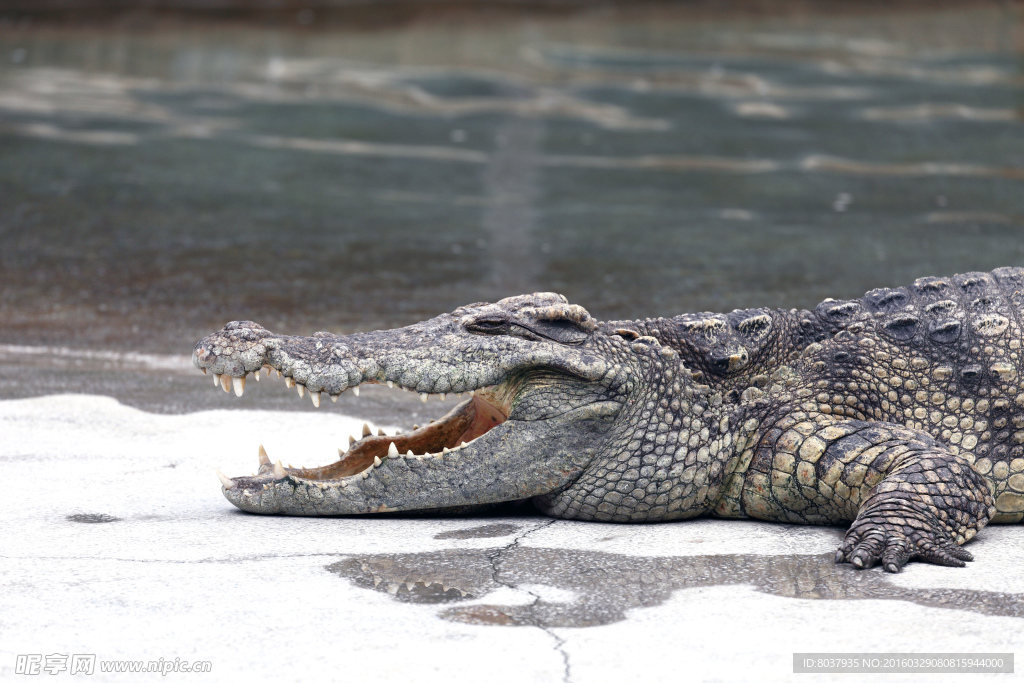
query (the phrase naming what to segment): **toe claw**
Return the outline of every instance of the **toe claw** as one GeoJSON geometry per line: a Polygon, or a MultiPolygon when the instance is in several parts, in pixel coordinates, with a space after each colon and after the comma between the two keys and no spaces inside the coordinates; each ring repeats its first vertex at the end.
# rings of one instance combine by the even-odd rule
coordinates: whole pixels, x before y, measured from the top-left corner
{"type": "Polygon", "coordinates": [[[950,548],[951,554],[958,559],[969,562],[974,560],[973,555],[968,551],[958,546],[954,546],[950,548]]]}

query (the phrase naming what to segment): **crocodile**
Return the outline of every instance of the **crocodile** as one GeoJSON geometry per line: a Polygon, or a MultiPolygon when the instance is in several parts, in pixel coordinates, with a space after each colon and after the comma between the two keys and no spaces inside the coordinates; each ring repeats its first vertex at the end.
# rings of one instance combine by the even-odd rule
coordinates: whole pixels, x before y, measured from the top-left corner
{"type": "Polygon", "coordinates": [[[331,465],[306,468],[285,467],[261,450],[258,474],[231,478],[219,473],[223,493],[237,508],[253,513],[321,516],[414,511],[461,511],[502,502],[529,500],[543,513],[556,518],[616,522],[655,522],[706,516],[848,527],[834,561],[898,572],[911,560],[958,567],[974,558],[962,546],[989,523],[1019,523],[1024,517],[1024,387],[1021,383],[1024,298],[1024,268],[1002,268],[989,273],[923,278],[906,287],[872,290],[857,300],[826,300],[812,310],[753,309],[631,321],[600,322],[558,293],[537,293],[470,305],[404,328],[344,335],[320,332],[309,337],[276,335],[251,321],[235,321],[196,344],[192,361],[216,384],[241,396],[249,373],[275,372],[315,405],[367,383],[430,395],[462,394],[465,398],[442,418],[406,432],[371,434],[367,427],[331,465]]]}

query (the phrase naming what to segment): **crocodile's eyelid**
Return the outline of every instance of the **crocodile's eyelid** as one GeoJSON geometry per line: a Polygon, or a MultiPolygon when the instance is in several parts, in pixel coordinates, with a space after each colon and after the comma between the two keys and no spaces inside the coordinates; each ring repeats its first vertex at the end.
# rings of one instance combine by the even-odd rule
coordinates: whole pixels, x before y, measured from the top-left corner
{"type": "Polygon", "coordinates": [[[467,325],[467,328],[471,330],[490,331],[496,331],[506,327],[508,324],[506,320],[490,319],[485,319],[483,320],[473,321],[467,325]]]}

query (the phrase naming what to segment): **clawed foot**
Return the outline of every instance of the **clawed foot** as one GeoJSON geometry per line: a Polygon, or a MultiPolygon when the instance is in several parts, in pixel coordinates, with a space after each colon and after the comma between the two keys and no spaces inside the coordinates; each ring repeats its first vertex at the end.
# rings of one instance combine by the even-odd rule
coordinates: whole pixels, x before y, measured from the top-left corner
{"type": "Polygon", "coordinates": [[[913,510],[900,509],[880,510],[876,509],[858,517],[847,533],[844,542],[837,551],[835,557],[835,563],[849,562],[859,569],[867,569],[879,561],[887,572],[898,573],[909,560],[918,560],[945,566],[962,567],[974,558],[971,554],[956,544],[951,535],[934,519],[928,519],[929,515],[913,510]]]}

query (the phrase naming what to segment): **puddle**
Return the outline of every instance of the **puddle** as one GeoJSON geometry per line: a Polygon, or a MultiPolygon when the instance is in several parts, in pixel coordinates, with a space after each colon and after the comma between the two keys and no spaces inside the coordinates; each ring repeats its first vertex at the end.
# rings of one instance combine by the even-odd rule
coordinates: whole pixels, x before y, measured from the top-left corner
{"type": "Polygon", "coordinates": [[[65,519],[72,522],[92,524],[118,522],[122,520],[120,518],[105,514],[99,513],[83,513],[68,515],[65,519]]]}
{"type": "Polygon", "coordinates": [[[635,557],[608,553],[515,547],[507,549],[447,550],[430,553],[356,556],[330,565],[326,569],[366,589],[388,593],[398,601],[426,604],[457,603],[443,609],[439,615],[446,620],[485,625],[564,627],[585,627],[609,624],[625,619],[626,610],[659,605],[680,589],[747,584],[768,595],[811,600],[882,600],[905,601],[924,606],[968,611],[986,615],[1024,618],[1024,596],[986,591],[904,588],[892,584],[881,571],[860,571],[834,563],[831,555],[727,555],[684,557],[635,557]],[[529,593],[542,596],[526,605],[479,604],[457,605],[482,598],[500,587],[530,586],[529,593]],[[558,595],[573,596],[564,602],[551,598],[558,595]],[[554,589],[537,591],[534,585],[554,589]]]}
{"type": "Polygon", "coordinates": [[[518,531],[519,527],[512,524],[500,523],[466,529],[437,533],[433,538],[438,540],[453,539],[492,538],[510,535],[518,531]]]}

